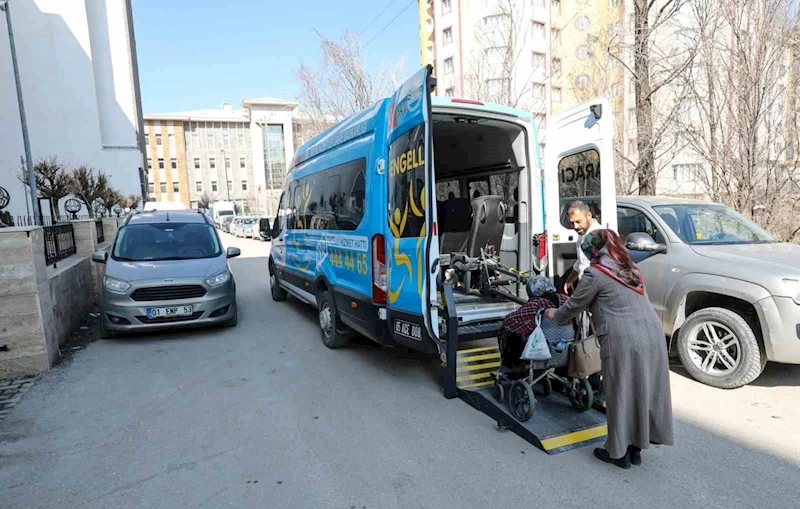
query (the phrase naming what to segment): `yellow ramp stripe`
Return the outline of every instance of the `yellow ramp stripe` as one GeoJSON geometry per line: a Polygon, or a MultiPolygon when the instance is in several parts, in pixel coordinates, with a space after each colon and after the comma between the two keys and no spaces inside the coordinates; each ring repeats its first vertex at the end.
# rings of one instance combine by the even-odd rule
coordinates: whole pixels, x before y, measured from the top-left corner
{"type": "Polygon", "coordinates": [[[603,424],[591,428],[541,440],[541,444],[545,450],[549,450],[556,449],[607,435],[607,425],[603,424]]]}
{"type": "Polygon", "coordinates": [[[470,357],[460,357],[456,359],[462,363],[484,360],[496,359],[500,359],[500,355],[498,351],[498,353],[492,353],[472,356],[470,357]]]}
{"type": "Polygon", "coordinates": [[[465,365],[458,365],[457,368],[458,371],[476,371],[484,369],[491,369],[493,371],[500,366],[501,362],[490,362],[486,363],[475,364],[465,365]]]}
{"type": "Polygon", "coordinates": [[[479,382],[466,385],[462,385],[458,387],[461,389],[471,389],[475,388],[488,386],[493,385],[494,381],[485,381],[483,382],[479,382]]]}
{"type": "Polygon", "coordinates": [[[469,380],[475,380],[491,378],[493,372],[486,372],[482,373],[479,373],[467,375],[460,376],[456,378],[457,382],[469,380]]]}
{"type": "Polygon", "coordinates": [[[498,351],[498,347],[494,346],[488,346],[486,347],[479,347],[470,349],[458,350],[458,354],[461,355],[467,353],[476,352],[493,351],[491,350],[498,351]]]}

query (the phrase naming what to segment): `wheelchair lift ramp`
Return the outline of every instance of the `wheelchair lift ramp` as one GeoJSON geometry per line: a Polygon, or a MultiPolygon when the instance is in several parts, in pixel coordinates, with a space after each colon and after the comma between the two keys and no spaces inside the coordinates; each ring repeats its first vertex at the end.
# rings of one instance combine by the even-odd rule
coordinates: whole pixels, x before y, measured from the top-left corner
{"type": "Polygon", "coordinates": [[[607,433],[606,417],[604,413],[594,408],[584,412],[575,410],[566,396],[557,392],[558,384],[554,382],[554,391],[547,398],[537,394],[533,415],[528,421],[522,422],[518,421],[511,415],[505,402],[501,403],[497,402],[492,394],[493,384],[493,376],[500,364],[500,355],[496,346],[492,347],[483,346],[458,351],[457,382],[460,398],[472,406],[495,420],[499,429],[509,429],[530,443],[551,455],[586,446],[604,443],[607,433]]]}

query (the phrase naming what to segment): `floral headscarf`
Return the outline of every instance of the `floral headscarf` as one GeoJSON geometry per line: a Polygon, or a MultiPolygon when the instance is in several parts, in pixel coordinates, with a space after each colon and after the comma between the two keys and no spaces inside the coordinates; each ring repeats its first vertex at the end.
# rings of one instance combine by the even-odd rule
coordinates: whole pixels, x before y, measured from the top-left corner
{"type": "Polygon", "coordinates": [[[546,294],[556,293],[556,289],[553,283],[547,278],[538,274],[532,278],[528,284],[527,289],[528,296],[532,299],[534,298],[541,297],[546,294]]]}

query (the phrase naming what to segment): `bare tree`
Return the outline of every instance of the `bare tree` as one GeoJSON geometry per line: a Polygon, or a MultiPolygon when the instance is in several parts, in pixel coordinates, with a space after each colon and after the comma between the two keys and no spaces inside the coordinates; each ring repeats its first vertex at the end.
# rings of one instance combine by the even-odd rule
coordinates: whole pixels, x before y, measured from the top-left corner
{"type": "Polygon", "coordinates": [[[199,209],[209,209],[211,204],[211,198],[206,191],[204,194],[199,197],[197,201],[197,205],[199,209]]]}
{"type": "Polygon", "coordinates": [[[107,186],[102,194],[98,198],[98,200],[103,206],[107,212],[109,217],[111,216],[113,208],[118,205],[122,205],[125,199],[125,197],[116,189],[110,186],[107,186]]]}
{"type": "Polygon", "coordinates": [[[90,217],[94,217],[95,213],[94,207],[98,199],[102,197],[106,191],[109,183],[107,175],[101,171],[97,171],[90,167],[83,165],[72,170],[69,175],[69,192],[82,202],[86,208],[90,217]]]}
{"type": "Polygon", "coordinates": [[[800,180],[797,174],[798,129],[796,83],[798,27],[791,0],[740,0],[734,4],[721,4],[712,0],[693,0],[695,37],[699,51],[696,66],[684,78],[691,107],[681,119],[688,147],[703,159],[705,168],[693,176],[712,200],[723,202],[744,214],[754,216],[757,209],[764,211],[757,217],[763,225],[785,240],[797,240],[800,230],[795,223],[800,207],[800,180]]]}
{"type": "MultiPolygon", "coordinates": [[[[52,156],[38,160],[33,168],[39,198],[49,199],[50,207],[50,213],[53,218],[59,216],[58,204],[61,199],[69,195],[69,178],[66,172],[65,166],[59,162],[57,156],[52,156]]],[[[22,165],[18,174],[18,180],[24,185],[28,185],[28,174],[26,166],[22,165]]]]}
{"type": "Polygon", "coordinates": [[[360,111],[374,104],[380,99],[389,95],[400,86],[404,70],[404,59],[388,66],[384,63],[376,72],[370,72],[367,66],[362,43],[355,33],[345,32],[338,41],[329,38],[319,32],[315,32],[320,40],[321,59],[318,65],[301,64],[295,72],[295,78],[300,87],[300,99],[306,120],[304,126],[307,131],[304,136],[316,134],[334,123],[360,111]]]}
{"type": "Polygon", "coordinates": [[[141,198],[141,197],[135,194],[130,194],[124,198],[122,204],[125,208],[129,208],[130,210],[134,210],[138,208],[141,198]]]}

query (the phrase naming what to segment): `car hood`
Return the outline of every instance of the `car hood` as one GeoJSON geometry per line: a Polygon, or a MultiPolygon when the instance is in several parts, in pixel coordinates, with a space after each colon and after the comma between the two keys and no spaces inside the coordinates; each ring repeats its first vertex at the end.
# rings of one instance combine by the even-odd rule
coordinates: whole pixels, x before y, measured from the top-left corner
{"type": "Polygon", "coordinates": [[[132,281],[158,279],[170,279],[204,277],[211,276],[227,267],[223,256],[213,258],[185,260],[144,261],[140,262],[116,261],[107,270],[107,275],[126,281],[132,281]]]}
{"type": "Polygon", "coordinates": [[[787,243],[774,243],[770,244],[747,244],[691,246],[694,251],[700,255],[727,263],[736,264],[743,266],[750,265],[755,269],[769,271],[779,276],[796,278],[800,277],[800,246],[787,243]]]}

